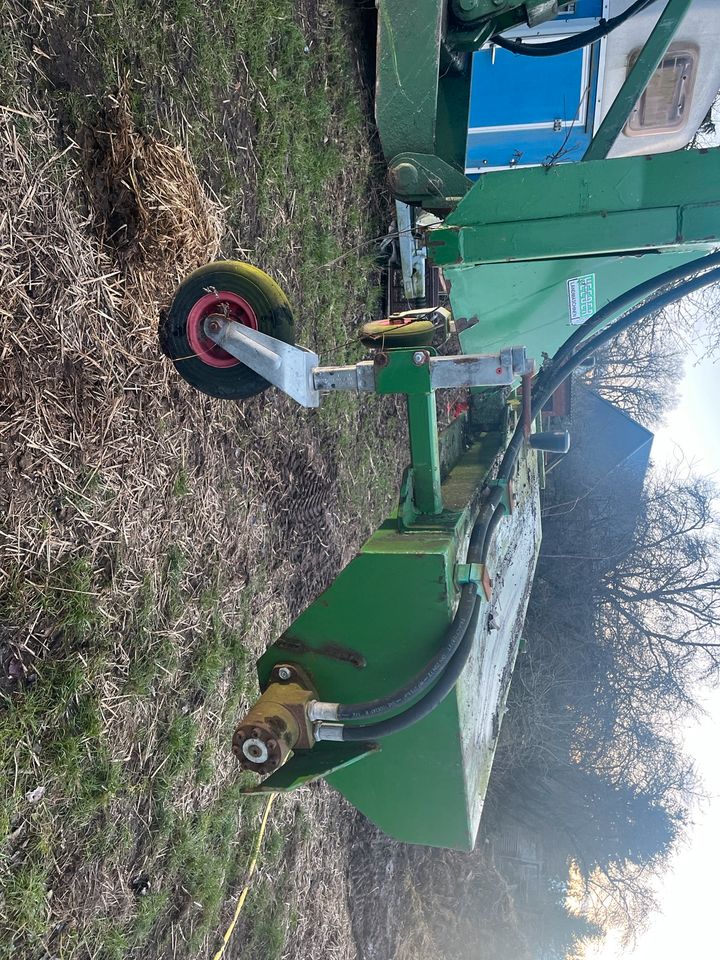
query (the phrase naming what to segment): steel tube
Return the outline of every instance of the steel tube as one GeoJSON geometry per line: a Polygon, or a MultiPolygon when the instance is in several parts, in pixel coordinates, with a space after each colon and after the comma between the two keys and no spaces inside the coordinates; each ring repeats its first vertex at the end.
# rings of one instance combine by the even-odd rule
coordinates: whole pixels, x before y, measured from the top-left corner
{"type": "Polygon", "coordinates": [[[248,336],[244,333],[242,325],[234,322],[221,324],[216,331],[212,323],[217,323],[212,316],[206,320],[206,332],[216,343],[233,356],[255,369],[253,357],[261,357],[275,370],[279,369],[282,363],[282,359],[277,353],[248,336]]]}
{"type": "Polygon", "coordinates": [[[340,366],[316,367],[313,371],[313,379],[315,390],[322,392],[336,392],[340,391],[363,392],[374,392],[375,384],[374,365],[372,361],[363,361],[355,365],[349,366],[340,366]]]}

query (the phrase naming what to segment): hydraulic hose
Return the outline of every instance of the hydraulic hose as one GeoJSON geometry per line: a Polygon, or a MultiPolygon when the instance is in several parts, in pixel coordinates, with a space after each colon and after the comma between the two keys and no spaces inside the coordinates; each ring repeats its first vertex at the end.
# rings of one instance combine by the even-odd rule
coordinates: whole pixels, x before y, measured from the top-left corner
{"type": "Polygon", "coordinates": [[[505,514],[505,508],[502,504],[498,504],[495,508],[491,520],[486,529],[480,553],[480,558],[479,562],[484,565],[487,561],[490,547],[493,541],[495,533],[498,527],[500,522],[505,514]]]}
{"type": "MultiPolygon", "coordinates": [[[[447,631],[440,652],[404,687],[387,697],[356,704],[324,704],[331,711],[323,713],[322,720],[339,720],[356,719],[384,714],[401,706],[423,690],[425,694],[408,708],[388,719],[367,725],[334,727],[333,737],[347,741],[361,741],[386,736],[412,725],[430,713],[447,695],[457,681],[470,655],[482,604],[473,586],[469,584],[463,586],[456,616],[447,631]],[[445,661],[444,669],[439,665],[441,660],[445,661]],[[429,686],[435,678],[435,686],[429,686]]],[[[500,493],[494,490],[481,509],[472,530],[466,560],[470,563],[486,561],[493,534],[504,512],[499,503],[500,493]]]]}
{"type": "Polygon", "coordinates": [[[443,674],[434,686],[409,708],[401,713],[376,723],[363,726],[342,726],[342,740],[352,742],[374,740],[396,733],[413,725],[431,713],[452,690],[468,660],[473,645],[477,623],[482,605],[476,597],[470,621],[461,642],[443,674]]]}
{"type": "Polygon", "coordinates": [[[408,703],[432,684],[445,669],[460,645],[467,631],[475,608],[476,592],[472,585],[466,584],[462,588],[459,602],[455,617],[446,631],[440,648],[430,661],[404,686],[386,697],[380,697],[373,700],[351,704],[341,704],[337,706],[336,717],[340,720],[355,720],[375,717],[398,709],[408,703]]]}
{"type": "MultiPolygon", "coordinates": [[[[617,320],[603,331],[590,339],[582,341],[582,345],[561,364],[556,365],[555,360],[564,356],[568,340],[557,352],[545,377],[533,395],[531,415],[534,419],[558,387],[595,351],[639,321],[704,287],[720,280],[720,267],[694,277],[689,278],[632,310],[617,320]]],[[[502,477],[509,477],[524,442],[523,425],[519,423],[506,450],[498,475],[502,477]]],[[[715,254],[692,263],[692,267],[696,270],[701,263],[718,262],[720,254],[715,254]]],[[[596,327],[594,315],[586,323],[589,329],[596,327]]],[[[667,275],[663,275],[655,280],[662,286],[667,281],[667,275]]],[[[583,330],[582,326],[570,340],[583,330]]]]}
{"type": "MultiPolygon", "coordinates": [[[[330,705],[331,709],[323,713],[323,720],[357,720],[373,718],[399,709],[426,690],[445,669],[462,643],[477,605],[476,589],[470,583],[462,586],[459,604],[454,619],[445,633],[441,647],[434,656],[406,685],[389,695],[358,703],[330,705]]],[[[467,563],[485,563],[494,533],[504,513],[503,507],[499,504],[500,494],[494,491],[481,509],[472,530],[466,557],[467,563]]]]}
{"type": "MultiPolygon", "coordinates": [[[[463,589],[456,616],[447,631],[441,649],[426,666],[402,688],[386,697],[352,705],[336,704],[336,714],[321,719],[362,719],[397,709],[421,692],[426,691],[414,704],[391,718],[364,726],[340,725],[333,737],[347,741],[373,740],[407,728],[429,714],[444,698],[456,683],[469,657],[482,604],[467,584],[463,589]]],[[[665,273],[632,289],[598,311],[559,348],[540,387],[534,392],[531,413],[533,420],[557,388],[596,350],[641,319],[720,279],[720,267],[690,278],[687,274],[720,263],[720,251],[665,273]],[[687,278],[669,290],[649,299],[614,322],[603,331],[588,339],[588,334],[629,303],[636,302],[639,297],[659,289],[681,276],[687,278]]],[[[471,534],[466,561],[472,563],[486,562],[493,537],[503,513],[501,487],[495,486],[481,508],[471,534]]],[[[524,424],[519,423],[507,447],[498,472],[498,479],[509,479],[524,441],[524,424]]]]}
{"type": "Polygon", "coordinates": [[[551,369],[547,383],[543,385],[541,396],[533,399],[532,413],[533,417],[537,416],[541,408],[562,382],[595,351],[608,343],[615,337],[639,321],[712,283],[720,281],[720,267],[687,280],[658,296],[637,307],[616,321],[600,333],[584,342],[580,348],[563,364],[556,369],[551,369]]]}
{"type": "Polygon", "coordinates": [[[533,57],[545,57],[558,55],[578,50],[606,37],[630,18],[643,10],[657,0],[636,0],[626,11],[608,20],[601,20],[597,26],[576,35],[547,43],[527,43],[505,39],[501,34],[491,37],[491,42],[514,54],[533,57]]]}
{"type": "Polygon", "coordinates": [[[660,287],[688,279],[689,274],[699,272],[720,265],[720,250],[669,270],[658,277],[654,277],[628,290],[603,307],[577,328],[574,332],[562,345],[551,360],[554,367],[572,354],[577,344],[586,339],[589,334],[626,308],[658,293],[660,287]]]}

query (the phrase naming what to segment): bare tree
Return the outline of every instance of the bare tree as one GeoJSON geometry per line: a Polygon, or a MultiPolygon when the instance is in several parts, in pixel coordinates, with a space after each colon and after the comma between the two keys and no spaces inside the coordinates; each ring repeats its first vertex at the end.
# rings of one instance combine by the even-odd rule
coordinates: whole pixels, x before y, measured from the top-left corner
{"type": "Polygon", "coordinates": [[[708,357],[717,359],[720,355],[720,284],[714,284],[686,297],[677,304],[664,312],[686,356],[695,362],[708,357]]]}
{"type": "Polygon", "coordinates": [[[596,870],[587,875],[580,872],[579,881],[582,910],[597,926],[606,931],[611,930],[619,932],[623,946],[632,946],[652,915],[657,912],[659,905],[657,898],[657,879],[659,870],[657,864],[640,867],[627,863],[612,866],[608,871],[596,870]]]}
{"type": "Polygon", "coordinates": [[[715,492],[710,482],[700,478],[655,473],[647,486],[635,536],[625,555],[604,573],[598,588],[599,613],[602,630],[625,648],[635,647],[649,654],[658,666],[678,675],[677,690],[683,689],[680,670],[693,680],[717,677],[720,666],[720,541],[717,531],[715,509],[715,492]]]}
{"type": "Polygon", "coordinates": [[[696,710],[696,679],[717,676],[720,659],[720,549],[716,524],[716,492],[711,484],[679,469],[674,474],[654,471],[643,489],[636,485],[634,497],[616,474],[549,520],[527,624],[528,647],[516,670],[489,798],[494,817],[512,818],[542,838],[546,850],[576,863],[589,916],[602,927],[619,926],[630,941],[654,907],[653,885],[683,833],[700,786],[677,736],[678,718],[696,710]]]}
{"type": "Polygon", "coordinates": [[[617,337],[602,351],[595,355],[595,365],[586,375],[587,383],[605,399],[619,407],[645,426],[652,427],[662,422],[664,415],[677,403],[677,386],[682,377],[683,357],[667,317],[662,314],[656,314],[617,337]]]}

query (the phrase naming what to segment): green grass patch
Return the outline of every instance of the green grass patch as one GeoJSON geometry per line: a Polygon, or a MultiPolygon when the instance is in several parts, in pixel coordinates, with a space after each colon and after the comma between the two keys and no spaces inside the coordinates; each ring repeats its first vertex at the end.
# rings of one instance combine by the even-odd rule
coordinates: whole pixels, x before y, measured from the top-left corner
{"type": "Polygon", "coordinates": [[[90,559],[81,557],[69,561],[56,569],[50,574],[46,583],[38,588],[38,599],[41,609],[54,623],[57,630],[62,631],[70,642],[83,640],[101,624],[102,615],[98,602],[99,594],[94,585],[94,574],[90,559]]]}
{"type": "MultiPolygon", "coordinates": [[[[123,958],[161,953],[175,924],[173,945],[179,957],[194,957],[221,933],[228,906],[242,881],[264,800],[239,793],[250,778],[234,775],[229,785],[218,783],[216,756],[237,722],[240,703],[255,694],[258,682],[246,648],[253,598],[273,580],[272,558],[252,566],[254,579],[226,619],[220,603],[229,574],[217,557],[196,551],[184,529],[148,561],[148,570],[102,569],[91,554],[76,553],[49,571],[39,553],[35,569],[8,571],[0,604],[1,626],[13,640],[31,635],[25,679],[0,697],[0,945],[0,957],[42,956],[123,958]],[[101,901],[86,904],[89,920],[51,937],[61,915],[62,887],[79,881],[87,864],[102,865],[115,882],[128,883],[140,863],[150,878],[150,887],[121,918],[106,914],[101,901]],[[114,728],[114,714],[125,716],[121,743],[114,728]],[[40,799],[26,799],[41,786],[40,799]]],[[[0,41],[0,97],[10,105],[24,81],[47,115],[58,117],[57,144],[61,149],[83,124],[102,124],[102,107],[124,77],[137,127],[188,148],[201,175],[217,194],[228,222],[223,254],[252,258],[287,287],[297,317],[299,341],[318,351],[328,363],[356,361],[362,353],[353,327],[378,306],[372,238],[385,226],[366,197],[373,174],[364,113],[353,69],[345,8],[329,4],[307,28],[290,0],[269,5],[258,0],[94,0],[48,12],[44,33],[29,19],[22,43],[12,32],[0,41]],[[42,72],[27,70],[32,45],[49,53],[42,72]]],[[[367,511],[367,490],[384,484],[376,465],[391,460],[390,440],[376,438],[376,399],[334,397],[303,423],[304,436],[329,447],[337,459],[342,509],[367,511]]],[[[293,924],[292,888],[257,880],[247,905],[248,957],[280,958],[293,924]]],[[[69,491],[58,492],[57,503],[72,516],[106,507],[109,494],[98,471],[80,467],[69,491]]],[[[173,524],[192,500],[196,465],[174,450],[163,492],[170,493],[173,524]]],[[[286,837],[270,824],[261,856],[280,871],[286,837]]],[[[78,158],[72,151],[48,173],[62,178],[78,158]]],[[[61,520],[45,518],[44,535],[65,535],[61,520]]],[[[157,418],[159,432],[177,427],[170,413],[157,418]]],[[[17,116],[19,134],[29,126],[17,116]]]]}
{"type": "Polygon", "coordinates": [[[253,897],[248,906],[248,924],[251,930],[245,948],[247,956],[264,960],[281,960],[289,932],[291,912],[283,896],[283,884],[264,878],[255,885],[253,897]]]}
{"type": "Polygon", "coordinates": [[[182,498],[186,496],[190,493],[190,486],[188,474],[184,467],[180,467],[173,482],[172,491],[174,497],[178,498],[182,498]]]}

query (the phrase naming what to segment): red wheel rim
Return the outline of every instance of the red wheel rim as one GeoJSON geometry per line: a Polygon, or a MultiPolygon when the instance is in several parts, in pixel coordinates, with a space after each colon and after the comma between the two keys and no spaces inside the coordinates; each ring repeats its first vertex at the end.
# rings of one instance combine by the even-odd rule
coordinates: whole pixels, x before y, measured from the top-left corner
{"type": "Polygon", "coordinates": [[[246,300],[237,294],[227,291],[214,291],[206,294],[195,302],[188,315],[186,330],[189,344],[194,353],[203,363],[216,368],[228,368],[236,365],[240,362],[208,337],[204,329],[204,320],[212,314],[220,314],[229,319],[257,330],[258,324],[254,310],[246,300]]]}

